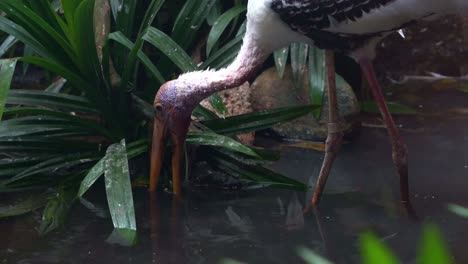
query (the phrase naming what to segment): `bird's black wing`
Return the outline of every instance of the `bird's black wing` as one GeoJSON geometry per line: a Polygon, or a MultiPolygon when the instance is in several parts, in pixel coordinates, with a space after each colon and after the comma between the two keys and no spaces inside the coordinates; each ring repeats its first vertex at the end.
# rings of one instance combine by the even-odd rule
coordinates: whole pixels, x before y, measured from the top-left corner
{"type": "Polygon", "coordinates": [[[330,27],[332,23],[331,20],[332,19],[339,23],[348,20],[354,21],[373,10],[381,7],[397,0],[272,0],[271,5],[271,9],[280,15],[281,18],[292,27],[300,31],[304,31],[306,34],[308,28],[321,29],[330,27]]]}
{"type": "Polygon", "coordinates": [[[305,35],[314,40],[316,45],[322,48],[332,49],[347,52],[352,50],[362,45],[369,39],[381,33],[377,32],[368,34],[354,35],[339,34],[327,31],[324,29],[332,28],[334,23],[339,23],[347,21],[355,21],[371,11],[397,0],[271,0],[271,9],[279,15],[281,19],[293,30],[305,35]]]}

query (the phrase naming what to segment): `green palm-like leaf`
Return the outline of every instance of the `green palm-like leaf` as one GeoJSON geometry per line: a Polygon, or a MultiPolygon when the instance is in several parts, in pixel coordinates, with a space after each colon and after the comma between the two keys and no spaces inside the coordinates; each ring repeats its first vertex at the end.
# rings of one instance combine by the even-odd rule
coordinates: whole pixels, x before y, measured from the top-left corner
{"type": "Polygon", "coordinates": [[[184,52],[184,49],[166,34],[156,28],[150,27],[147,31],[143,36],[143,39],[150,43],[161,51],[176,65],[184,72],[195,71],[197,68],[195,64],[188,54],[184,52]]]}
{"type": "MultiPolygon", "coordinates": [[[[51,22],[45,20],[35,12],[19,1],[15,0],[5,0],[0,2],[0,9],[6,13],[9,17],[25,30],[32,35],[32,37],[48,49],[48,55],[53,57],[56,61],[67,62],[67,58],[73,58],[75,54],[72,47],[62,33],[57,32],[55,28],[51,26],[51,22]]],[[[39,1],[46,1],[44,0],[36,0],[39,1]]],[[[9,34],[15,36],[15,34],[9,34]]]]}
{"type": "Polygon", "coordinates": [[[209,56],[211,52],[216,44],[218,43],[219,39],[229,24],[230,23],[242,13],[246,11],[246,6],[242,5],[239,5],[232,8],[224,13],[216,19],[210,32],[207,41],[207,46],[206,51],[209,56]]]}
{"type": "MultiPolygon", "coordinates": [[[[310,103],[317,105],[323,105],[324,95],[326,83],[325,53],[324,51],[315,47],[311,47],[309,54],[309,76],[310,98],[310,103]]],[[[315,117],[319,118],[321,114],[320,110],[316,112],[315,117]]]]}
{"type": "Polygon", "coordinates": [[[287,65],[287,61],[289,56],[289,47],[286,47],[274,52],[274,59],[276,67],[278,71],[279,76],[282,78],[284,75],[285,70],[287,65]]]}
{"type": "MultiPolygon", "coordinates": [[[[0,2],[0,10],[6,14],[0,16],[0,31],[10,35],[2,37],[5,41],[1,47],[2,54],[15,44],[25,45],[23,57],[10,61],[5,60],[0,63],[0,114],[5,120],[0,123],[0,153],[9,153],[10,158],[0,160],[0,192],[24,191],[32,188],[53,190],[55,198],[31,206],[19,206],[17,212],[26,212],[45,205],[44,220],[39,229],[48,232],[59,226],[70,201],[82,196],[104,174],[109,207],[116,230],[128,237],[134,237],[136,227],[128,167],[128,160],[148,151],[147,127],[155,116],[151,104],[143,100],[156,92],[157,87],[180,72],[224,67],[235,58],[241,46],[247,23],[239,17],[246,9],[236,1],[235,7],[223,12],[224,4],[217,0],[198,0],[178,1],[152,0],[144,13],[137,10],[143,2],[131,0],[109,0],[114,20],[111,31],[95,32],[101,27],[95,23],[108,23],[110,14],[105,2],[90,0],[5,0],[0,2]],[[49,78],[46,91],[10,89],[15,60],[21,63],[34,65],[44,70],[49,78]],[[188,54],[206,30],[200,30],[207,20],[214,24],[208,42],[209,56],[200,67],[188,54]],[[179,12],[171,30],[157,28],[160,22],[154,20],[164,6],[179,12]],[[98,14],[108,16],[94,20],[98,14]],[[140,26],[135,24],[142,18],[140,26]]],[[[214,161],[214,166],[232,175],[269,185],[305,189],[306,186],[262,167],[265,163],[277,159],[277,155],[266,150],[246,146],[228,136],[265,128],[277,122],[289,120],[312,111],[312,107],[282,109],[222,119],[200,105],[193,113],[204,120],[195,124],[204,131],[189,133],[187,143],[200,145],[214,156],[206,158],[214,161]]],[[[219,95],[213,95],[209,101],[222,116],[228,112],[219,95]]]]}
{"type": "Polygon", "coordinates": [[[276,123],[289,121],[304,115],[313,111],[317,107],[310,105],[298,106],[286,107],[277,109],[254,113],[245,114],[221,119],[202,121],[203,124],[212,130],[217,133],[229,135],[252,132],[270,127],[276,123]]]}
{"type": "Polygon", "coordinates": [[[26,214],[42,207],[46,204],[48,199],[51,195],[48,193],[42,193],[42,194],[31,196],[28,198],[18,203],[13,206],[4,207],[0,207],[0,218],[2,218],[21,215],[26,214]]]}
{"type": "Polygon", "coordinates": [[[209,14],[209,10],[213,7],[216,0],[188,0],[182,9],[179,13],[175,22],[171,36],[172,39],[177,43],[184,49],[188,48],[188,47],[193,40],[198,30],[209,14]]]}
{"type": "Polygon", "coordinates": [[[13,76],[16,66],[16,60],[0,60],[0,120],[2,120],[2,117],[5,109],[7,97],[10,87],[13,76]]]}
{"type": "Polygon", "coordinates": [[[129,230],[134,234],[130,237],[136,237],[136,224],[130,178],[128,165],[127,152],[124,139],[120,144],[111,145],[108,149],[104,160],[105,176],[105,182],[108,204],[114,226],[117,229],[129,230]]]}
{"type": "Polygon", "coordinates": [[[9,35],[3,42],[0,46],[0,57],[3,57],[7,51],[15,45],[18,41],[14,36],[9,35]]]}
{"type": "Polygon", "coordinates": [[[2,31],[17,39],[23,43],[31,47],[35,52],[41,56],[46,57],[53,57],[45,47],[38,41],[27,31],[22,27],[3,16],[0,16],[0,31],[2,31]]]}
{"type": "Polygon", "coordinates": [[[151,26],[153,22],[166,0],[152,0],[146,12],[140,27],[138,36],[139,35],[141,35],[145,30],[151,26]]]}
{"type": "Polygon", "coordinates": [[[265,168],[255,164],[249,164],[226,155],[215,151],[216,155],[210,155],[207,159],[212,167],[213,166],[223,172],[238,178],[244,179],[258,184],[262,184],[266,186],[274,186],[293,189],[305,191],[308,187],[304,184],[298,181],[289,178],[265,168]]]}
{"type": "Polygon", "coordinates": [[[242,153],[251,156],[255,157],[259,157],[257,153],[252,149],[231,138],[209,132],[194,132],[189,134],[186,140],[189,144],[205,145],[214,146],[224,147],[234,151],[242,153]]]}
{"type": "Polygon", "coordinates": [[[133,33],[134,17],[136,6],[137,1],[131,0],[110,0],[110,4],[112,9],[116,24],[116,30],[123,32],[125,36],[129,37],[133,33]]]}
{"type": "MultiPolygon", "coordinates": [[[[143,52],[139,51],[137,54],[140,60],[143,64],[152,74],[152,76],[162,84],[165,82],[165,79],[160,72],[156,67],[151,61],[143,52]]],[[[109,40],[113,40],[129,49],[129,50],[133,50],[135,46],[133,43],[120,32],[114,32],[109,35],[109,40]]]]}
{"type": "Polygon", "coordinates": [[[25,90],[13,89],[15,90],[10,90],[7,99],[7,104],[18,105],[26,105],[50,108],[51,109],[59,110],[76,111],[82,113],[94,114],[99,113],[94,107],[93,109],[91,102],[85,97],[63,94],[48,92],[32,90],[25,90]]]}

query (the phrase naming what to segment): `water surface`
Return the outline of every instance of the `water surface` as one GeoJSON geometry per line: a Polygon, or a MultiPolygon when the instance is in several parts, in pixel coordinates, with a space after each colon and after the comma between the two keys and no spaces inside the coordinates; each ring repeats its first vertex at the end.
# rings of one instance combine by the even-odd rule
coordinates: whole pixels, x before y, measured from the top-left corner
{"type": "MultiPolygon", "coordinates": [[[[410,179],[412,200],[418,221],[408,218],[399,204],[398,179],[392,163],[389,145],[385,129],[379,126],[378,116],[364,118],[361,134],[343,146],[331,174],[319,209],[304,216],[300,213],[312,194],[272,188],[226,192],[218,190],[194,189],[187,192],[183,203],[174,202],[169,194],[161,193],[151,200],[144,188],[136,189],[135,195],[138,231],[138,244],[134,247],[125,247],[105,242],[113,230],[110,217],[102,217],[78,204],[73,207],[66,227],[45,237],[39,237],[36,230],[40,217],[39,212],[29,216],[0,220],[0,263],[185,263],[218,263],[226,257],[250,263],[302,263],[295,252],[298,246],[308,247],[338,263],[359,263],[358,235],[371,228],[392,248],[405,263],[414,262],[423,222],[435,222],[442,230],[458,263],[468,263],[468,221],[447,211],[448,202],[468,206],[468,116],[466,110],[468,95],[454,90],[436,91],[429,88],[424,101],[411,105],[421,112],[417,115],[396,118],[409,149],[410,179]]],[[[303,182],[315,182],[322,159],[322,153],[307,149],[286,147],[284,142],[268,143],[274,147],[282,149],[282,159],[271,167],[278,171],[303,182]]],[[[106,205],[101,191],[97,190],[87,198],[105,211],[106,205]]],[[[412,93],[410,87],[404,93],[412,93]]]]}

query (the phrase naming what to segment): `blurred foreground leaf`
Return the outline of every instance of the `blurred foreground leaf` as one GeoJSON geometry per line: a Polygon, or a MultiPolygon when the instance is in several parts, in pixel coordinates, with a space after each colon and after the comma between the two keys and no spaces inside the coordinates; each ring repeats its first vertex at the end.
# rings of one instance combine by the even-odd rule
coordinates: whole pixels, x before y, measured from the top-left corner
{"type": "Polygon", "coordinates": [[[457,90],[465,93],[468,93],[468,84],[464,83],[463,83],[456,87],[457,90]]]}
{"type": "Polygon", "coordinates": [[[436,226],[432,224],[427,224],[424,228],[423,234],[420,243],[417,260],[417,263],[422,264],[450,264],[455,262],[453,261],[447,245],[444,240],[442,235],[440,231],[436,226]]]}
{"type": "Polygon", "coordinates": [[[298,253],[303,259],[307,264],[331,264],[333,263],[312,251],[304,247],[300,247],[297,251],[298,253]]]}
{"type": "Polygon", "coordinates": [[[377,237],[372,233],[368,232],[361,235],[360,240],[361,256],[363,264],[377,264],[375,263],[384,264],[395,264],[400,263],[390,249],[377,237]]]}
{"type": "Polygon", "coordinates": [[[245,262],[241,262],[233,259],[227,258],[229,259],[224,259],[219,263],[224,264],[246,264],[245,262]]]}
{"type": "Polygon", "coordinates": [[[464,207],[454,204],[449,204],[448,207],[449,210],[454,213],[462,217],[467,218],[468,218],[468,208],[464,207]]]}

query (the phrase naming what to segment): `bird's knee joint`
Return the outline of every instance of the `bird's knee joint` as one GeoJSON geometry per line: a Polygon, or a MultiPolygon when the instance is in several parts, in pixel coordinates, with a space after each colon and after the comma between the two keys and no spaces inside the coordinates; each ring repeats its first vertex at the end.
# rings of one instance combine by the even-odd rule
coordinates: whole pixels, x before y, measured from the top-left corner
{"type": "Polygon", "coordinates": [[[406,145],[403,143],[402,143],[395,145],[393,148],[393,152],[392,156],[395,163],[395,164],[400,165],[404,165],[408,163],[408,151],[406,145]]]}
{"type": "Polygon", "coordinates": [[[328,123],[328,132],[329,136],[331,133],[332,135],[342,133],[343,130],[342,129],[339,123],[328,123]]]}
{"type": "Polygon", "coordinates": [[[330,153],[331,152],[338,152],[339,149],[342,143],[342,139],[343,135],[340,133],[336,133],[332,135],[329,135],[325,143],[325,148],[326,152],[330,153]]]}

